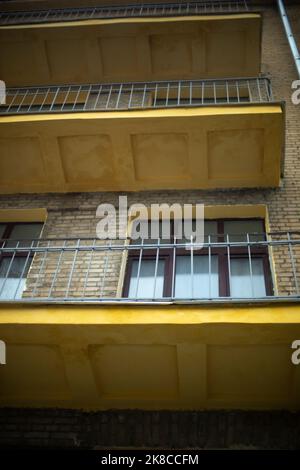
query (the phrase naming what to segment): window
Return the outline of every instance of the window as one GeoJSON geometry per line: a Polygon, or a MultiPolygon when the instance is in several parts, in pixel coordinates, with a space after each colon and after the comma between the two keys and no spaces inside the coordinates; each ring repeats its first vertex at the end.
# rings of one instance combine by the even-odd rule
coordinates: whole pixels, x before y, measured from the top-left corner
{"type": "MultiPolygon", "coordinates": [[[[260,298],[273,294],[269,261],[268,248],[262,244],[254,244],[265,240],[264,220],[260,219],[205,220],[204,229],[204,241],[206,245],[200,250],[191,251],[175,245],[183,241],[174,239],[175,223],[171,222],[171,240],[160,241],[160,247],[133,249],[129,250],[123,293],[124,297],[142,299],[155,299],[171,297],[181,299],[205,299],[222,297],[245,298],[260,298]],[[165,243],[174,244],[170,247],[164,247],[165,243]],[[254,242],[247,246],[246,242],[254,242]]],[[[144,246],[150,243],[156,245],[158,240],[149,238],[142,241],[144,246]]],[[[137,240],[133,244],[139,244],[142,240],[137,240]]]]}
{"type": "Polygon", "coordinates": [[[39,223],[0,223],[0,248],[10,248],[10,251],[0,251],[0,300],[10,300],[22,298],[22,293],[25,288],[26,277],[32,261],[33,255],[25,249],[31,246],[33,239],[39,238],[43,224],[39,223]],[[25,250],[20,251],[21,247],[25,250]]]}

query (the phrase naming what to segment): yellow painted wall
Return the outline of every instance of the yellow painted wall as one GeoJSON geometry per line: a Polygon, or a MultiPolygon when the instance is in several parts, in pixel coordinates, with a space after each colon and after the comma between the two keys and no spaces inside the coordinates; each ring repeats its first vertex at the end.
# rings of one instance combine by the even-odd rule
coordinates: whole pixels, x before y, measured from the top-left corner
{"type": "Polygon", "coordinates": [[[2,304],[0,311],[0,336],[7,344],[7,364],[0,367],[0,406],[67,407],[90,409],[126,408],[157,409],[209,409],[218,408],[267,409],[300,409],[300,367],[291,363],[291,343],[300,337],[300,309],[298,304],[228,305],[156,305],[151,306],[123,305],[16,305],[2,304]]]}
{"type": "Polygon", "coordinates": [[[156,189],[189,189],[259,187],[274,187],[279,185],[280,180],[284,142],[284,116],[281,104],[222,106],[131,111],[73,113],[5,116],[0,117],[0,193],[34,192],[133,191],[156,189]]]}
{"type": "Polygon", "coordinates": [[[231,77],[247,77],[256,76],[260,73],[261,50],[261,15],[254,13],[240,14],[214,15],[150,18],[150,17],[95,20],[22,25],[0,26],[0,76],[8,86],[45,85],[55,84],[135,81],[231,77]]]}

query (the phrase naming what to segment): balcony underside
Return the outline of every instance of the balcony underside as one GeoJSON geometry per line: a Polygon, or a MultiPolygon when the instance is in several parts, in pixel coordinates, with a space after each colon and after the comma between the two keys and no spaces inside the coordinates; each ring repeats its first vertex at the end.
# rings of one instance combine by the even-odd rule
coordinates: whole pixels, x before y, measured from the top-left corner
{"type": "Polygon", "coordinates": [[[125,191],[164,189],[240,188],[247,187],[275,187],[279,185],[282,152],[284,139],[284,125],[283,112],[280,104],[220,106],[132,111],[8,116],[0,118],[0,144],[1,148],[0,171],[0,193],[30,192],[125,191]]]}
{"type": "Polygon", "coordinates": [[[5,81],[7,86],[76,83],[102,82],[107,81],[181,79],[230,77],[257,76],[260,70],[260,48],[261,18],[260,14],[237,14],[233,15],[198,16],[170,18],[140,18],[105,20],[92,20],[75,22],[34,25],[0,26],[0,77],[5,81]]]}
{"type": "Polygon", "coordinates": [[[2,304],[0,311],[0,333],[7,346],[7,364],[0,369],[0,406],[52,407],[98,409],[126,408],[159,409],[300,409],[300,368],[291,363],[292,341],[300,337],[299,305],[269,305],[241,307],[161,306],[150,307],[140,306],[79,306],[69,305],[11,306],[2,304]]]}

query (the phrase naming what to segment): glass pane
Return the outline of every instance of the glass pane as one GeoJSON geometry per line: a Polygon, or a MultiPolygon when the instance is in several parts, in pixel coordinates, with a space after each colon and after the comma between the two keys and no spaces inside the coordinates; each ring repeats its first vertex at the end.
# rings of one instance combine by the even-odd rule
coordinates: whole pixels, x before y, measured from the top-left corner
{"type": "Polygon", "coordinates": [[[205,220],[204,229],[205,238],[205,242],[208,242],[208,235],[210,235],[210,242],[217,242],[218,240],[217,233],[218,235],[218,228],[217,221],[213,221],[205,220]]]}
{"type": "MultiPolygon", "coordinates": [[[[217,223],[218,222],[214,221],[205,220],[204,223],[204,242],[208,243],[208,235],[210,235],[211,236],[210,241],[213,242],[217,242],[217,223]]],[[[178,243],[184,243],[187,241],[191,242],[190,241],[190,237],[188,240],[185,238],[177,238],[176,241],[178,243]]],[[[192,229],[195,233],[196,231],[196,222],[194,219],[192,222],[192,229]]],[[[176,230],[176,222],[175,220],[174,227],[174,234],[176,235],[177,231],[176,230]]],[[[182,223],[182,232],[184,236],[184,223],[182,223]]]]}
{"type": "Polygon", "coordinates": [[[183,255],[176,258],[175,289],[175,298],[214,298],[219,296],[219,285],[218,262],[218,256],[211,256],[211,273],[209,277],[209,256],[194,256],[193,267],[193,277],[191,273],[191,257],[183,255]]]}
{"type": "Polygon", "coordinates": [[[135,259],[132,263],[132,267],[128,297],[133,298],[137,297],[138,298],[150,299],[153,298],[163,298],[164,274],[164,267],[165,263],[162,259],[158,261],[156,281],[155,283],[155,272],[156,260],[142,260],[140,267],[139,280],[138,277],[138,271],[139,261],[135,259]]]}
{"type": "Polygon", "coordinates": [[[232,258],[230,263],[231,269],[231,296],[238,298],[257,298],[266,296],[266,290],[264,273],[263,266],[263,260],[260,258],[252,258],[252,287],[251,284],[251,280],[249,258],[232,258]]]}
{"type": "Polygon", "coordinates": [[[170,243],[171,239],[170,240],[170,235],[172,232],[172,222],[169,223],[165,221],[164,223],[158,220],[153,220],[151,221],[141,221],[133,222],[132,233],[132,238],[135,232],[144,235],[137,239],[132,241],[132,243],[141,243],[142,239],[144,244],[157,244],[159,236],[161,244],[166,243],[170,243]]]}
{"type": "Polygon", "coordinates": [[[26,278],[31,263],[31,259],[30,257],[24,270],[27,257],[15,257],[11,265],[12,257],[6,257],[1,260],[0,266],[0,299],[10,300],[11,299],[17,298],[17,299],[22,297],[22,293],[25,288],[26,278]],[[20,279],[23,271],[24,268],[22,279],[20,279]]]}
{"type": "Polygon", "coordinates": [[[6,224],[0,224],[0,239],[1,239],[4,233],[6,226],[6,224]]]}
{"type": "MultiPolygon", "coordinates": [[[[27,239],[27,241],[20,242],[18,246],[23,247],[21,246],[26,247],[31,245],[31,239],[39,238],[42,228],[43,224],[35,223],[31,224],[27,224],[19,223],[21,224],[16,224],[13,228],[11,234],[9,238],[14,240],[18,240],[27,239]]],[[[7,242],[7,246],[11,247],[16,246],[16,243],[12,242],[7,242]]]]}
{"type": "Polygon", "coordinates": [[[262,241],[265,239],[264,235],[264,225],[262,220],[238,220],[232,221],[224,221],[224,232],[229,235],[229,241],[236,242],[247,241],[247,233],[258,233],[263,235],[249,235],[249,241],[262,241]]]}

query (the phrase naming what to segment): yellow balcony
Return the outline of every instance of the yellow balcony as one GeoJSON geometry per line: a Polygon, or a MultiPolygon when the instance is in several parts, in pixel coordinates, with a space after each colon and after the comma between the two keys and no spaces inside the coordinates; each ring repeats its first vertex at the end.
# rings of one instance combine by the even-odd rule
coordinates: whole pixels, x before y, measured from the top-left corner
{"type": "MultiPolygon", "coordinates": [[[[150,240],[101,240],[96,238],[42,239],[18,240],[13,236],[0,244],[1,266],[0,289],[0,326],[0,354],[6,344],[6,364],[0,367],[0,406],[53,407],[95,409],[135,408],[146,409],[300,409],[300,366],[291,360],[299,355],[291,345],[300,338],[300,301],[299,278],[300,240],[299,233],[265,233],[262,219],[249,219],[250,214],[265,214],[265,206],[238,206],[206,207],[207,222],[211,224],[218,212],[229,218],[222,223],[223,236],[209,224],[202,251],[195,242],[189,242],[194,250],[183,250],[186,240],[150,240]],[[235,230],[232,215],[241,211],[245,219],[239,219],[235,230]],[[158,269],[158,263],[164,263],[163,272],[158,269]],[[133,263],[140,265],[133,271],[133,263]]],[[[24,220],[43,220],[46,214],[40,210],[23,214],[24,220]]],[[[20,219],[20,213],[8,210],[1,214],[3,220],[20,219]]]]}
{"type": "Polygon", "coordinates": [[[0,27],[0,76],[8,86],[29,86],[37,84],[46,84],[85,83],[107,81],[179,79],[194,79],[200,76],[204,78],[257,76],[260,71],[261,51],[261,16],[255,13],[229,14],[222,15],[182,16],[95,19],[67,22],[61,21],[40,23],[25,24],[9,25],[5,16],[0,27]]]}
{"type": "Polygon", "coordinates": [[[0,107],[0,193],[32,192],[129,191],[160,189],[189,189],[263,187],[277,187],[280,182],[284,136],[284,115],[281,103],[273,102],[269,81],[262,79],[165,82],[32,88],[8,90],[6,106],[0,107]]]}
{"type": "Polygon", "coordinates": [[[292,341],[300,338],[299,305],[229,306],[149,306],[37,305],[13,305],[3,304],[0,309],[0,337],[6,344],[6,365],[0,366],[0,406],[53,407],[93,409],[137,408],[151,409],[300,409],[300,367],[292,364],[292,341]]]}

